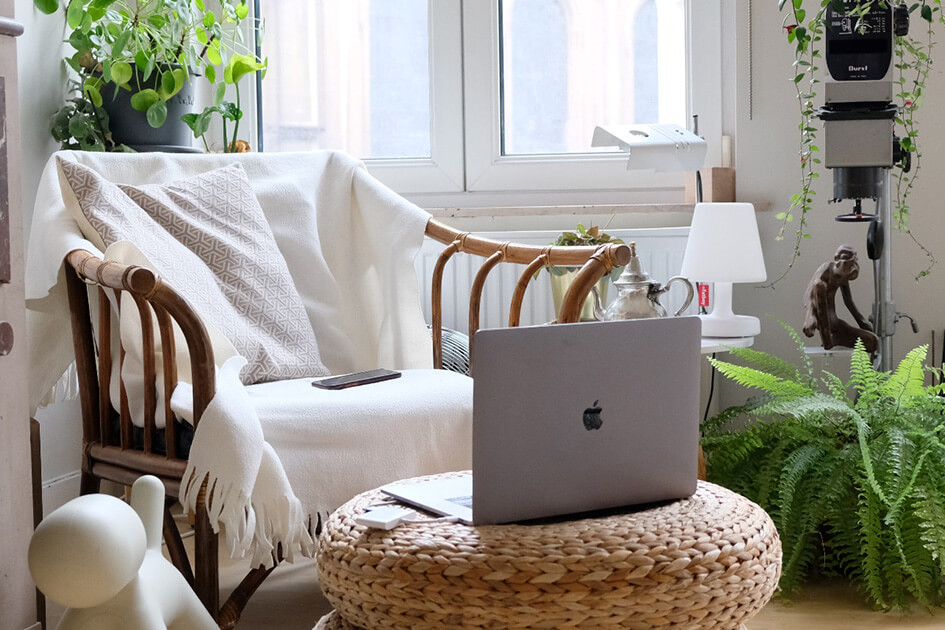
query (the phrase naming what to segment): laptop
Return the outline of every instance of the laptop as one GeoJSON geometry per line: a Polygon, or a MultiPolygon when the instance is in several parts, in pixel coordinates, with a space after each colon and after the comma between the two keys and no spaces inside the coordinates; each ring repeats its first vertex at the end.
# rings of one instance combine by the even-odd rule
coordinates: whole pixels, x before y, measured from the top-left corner
{"type": "Polygon", "coordinates": [[[473,474],[423,482],[389,484],[381,490],[405,502],[472,524],[505,523],[690,497],[696,491],[699,426],[701,322],[696,316],[479,330],[474,340],[473,474]]]}

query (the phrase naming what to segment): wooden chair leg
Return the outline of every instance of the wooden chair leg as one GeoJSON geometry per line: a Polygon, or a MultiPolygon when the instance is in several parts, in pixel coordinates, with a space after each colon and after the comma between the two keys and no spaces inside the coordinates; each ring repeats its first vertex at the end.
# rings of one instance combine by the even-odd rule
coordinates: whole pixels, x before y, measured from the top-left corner
{"type": "Polygon", "coordinates": [[[195,562],[194,587],[197,596],[214,618],[218,619],[219,607],[219,588],[218,535],[214,533],[205,507],[202,500],[198,498],[195,522],[195,549],[194,558],[195,562]]]}
{"type": "Polygon", "coordinates": [[[170,507],[176,502],[172,499],[165,500],[164,517],[164,525],[163,529],[164,539],[172,563],[182,574],[193,589],[194,586],[194,576],[187,553],[185,548],[176,523],[170,511],[170,507]]]}
{"type": "MultiPolygon", "coordinates": [[[[43,517],[41,447],[41,428],[39,422],[31,417],[30,422],[30,436],[32,479],[33,519],[34,529],[39,525],[43,517]]],[[[42,592],[36,589],[36,609],[37,619],[43,628],[47,626],[45,597],[42,592]]]]}
{"type": "Polygon", "coordinates": [[[258,567],[249,572],[231,594],[220,610],[217,620],[218,624],[222,630],[233,628],[237,625],[244,608],[254,593],[275,568],[275,566],[268,568],[258,567]]]}
{"type": "Polygon", "coordinates": [[[80,479],[80,495],[84,495],[98,493],[100,490],[100,480],[94,476],[91,472],[82,469],[80,479]]]}

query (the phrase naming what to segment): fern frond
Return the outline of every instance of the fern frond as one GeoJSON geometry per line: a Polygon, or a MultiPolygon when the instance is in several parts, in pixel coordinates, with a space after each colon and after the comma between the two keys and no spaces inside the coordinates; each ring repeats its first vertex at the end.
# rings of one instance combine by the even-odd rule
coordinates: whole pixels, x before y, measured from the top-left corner
{"type": "Polygon", "coordinates": [[[831,396],[838,400],[845,401],[847,398],[846,386],[839,377],[826,370],[822,372],[821,381],[831,396]]]}
{"type": "Polygon", "coordinates": [[[857,437],[860,447],[862,459],[862,463],[867,481],[871,488],[877,496],[883,503],[887,503],[886,497],[876,476],[873,464],[873,460],[868,439],[870,435],[871,431],[868,424],[859,413],[854,410],[849,416],[855,421],[857,432],[857,437]]]}
{"type": "Polygon", "coordinates": [[[733,347],[728,350],[733,356],[743,361],[760,370],[783,379],[798,381],[801,380],[801,374],[796,365],[770,354],[750,348],[737,348],[733,347]]]}
{"type": "Polygon", "coordinates": [[[880,390],[882,394],[902,403],[907,403],[909,399],[920,396],[925,395],[924,373],[923,364],[927,355],[928,345],[922,345],[910,351],[883,385],[880,390]]]}
{"type": "Polygon", "coordinates": [[[801,357],[808,382],[813,382],[814,378],[814,372],[812,363],[808,354],[804,351],[805,347],[805,341],[794,328],[782,320],[778,319],[778,323],[782,326],[794,342],[801,357]]]}
{"type": "Polygon", "coordinates": [[[823,418],[838,415],[843,418],[848,417],[853,411],[848,403],[822,393],[814,393],[799,399],[790,400],[776,399],[759,409],[758,413],[783,415],[797,419],[802,419],[814,417],[819,417],[823,418]]]}
{"type": "Polygon", "coordinates": [[[889,431],[890,437],[890,455],[886,466],[889,470],[891,483],[888,489],[891,502],[884,520],[889,526],[897,521],[902,507],[909,498],[920,474],[927,456],[931,451],[931,447],[924,448],[916,459],[914,454],[915,446],[906,434],[895,427],[889,431]]]}
{"type": "Polygon", "coordinates": [[[882,573],[883,563],[883,555],[880,541],[882,540],[882,526],[881,509],[879,500],[868,484],[860,490],[857,513],[860,526],[861,564],[863,571],[863,583],[867,595],[874,603],[883,608],[888,608],[882,573]]]}
{"type": "Polygon", "coordinates": [[[811,468],[822,464],[826,453],[825,447],[817,444],[809,444],[799,448],[789,455],[782,467],[780,489],[780,501],[782,516],[780,530],[788,529],[791,522],[791,512],[793,507],[795,493],[801,478],[809,472],[811,468]]]}
{"type": "Polygon", "coordinates": [[[797,382],[781,378],[753,368],[733,364],[714,359],[709,359],[714,368],[728,378],[748,388],[759,389],[775,397],[795,398],[815,393],[811,389],[797,382]]]}
{"type": "Polygon", "coordinates": [[[733,421],[739,418],[748,416],[758,408],[767,403],[771,398],[766,395],[750,397],[743,405],[729,407],[708,419],[700,425],[701,434],[705,437],[710,437],[720,435],[726,432],[733,421]]]}
{"type": "Polygon", "coordinates": [[[933,560],[937,564],[939,575],[945,575],[945,503],[941,494],[941,488],[930,489],[923,485],[919,485],[915,491],[916,498],[915,515],[918,520],[921,541],[933,560]]]}
{"type": "Polygon", "coordinates": [[[922,519],[917,512],[917,495],[911,495],[907,506],[902,511],[902,522],[900,528],[900,556],[912,580],[907,586],[910,593],[921,603],[927,607],[942,604],[943,584],[941,575],[935,559],[923,539],[922,519]]]}
{"type": "Polygon", "coordinates": [[[836,462],[831,480],[831,487],[837,487],[832,491],[828,490],[824,505],[825,521],[825,531],[827,535],[827,550],[830,555],[831,568],[839,574],[854,580],[861,580],[863,572],[860,561],[860,533],[857,515],[858,487],[861,481],[858,464],[860,455],[857,444],[848,444],[837,451],[836,462]]]}
{"type": "Polygon", "coordinates": [[[880,389],[889,376],[885,373],[877,372],[873,367],[872,362],[865,350],[861,339],[857,339],[850,362],[851,380],[852,385],[859,395],[858,405],[866,406],[871,405],[880,394],[880,389]]]}

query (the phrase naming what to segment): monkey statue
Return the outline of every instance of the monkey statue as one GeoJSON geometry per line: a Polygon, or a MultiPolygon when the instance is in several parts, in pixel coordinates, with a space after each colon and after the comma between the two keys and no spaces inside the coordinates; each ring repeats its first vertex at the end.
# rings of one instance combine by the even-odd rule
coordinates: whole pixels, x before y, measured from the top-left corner
{"type": "Polygon", "coordinates": [[[808,337],[813,337],[815,331],[819,331],[824,348],[829,349],[835,346],[853,347],[857,338],[862,339],[865,350],[871,354],[877,349],[878,340],[870,324],[859,311],[853,301],[849,283],[858,277],[859,267],[855,250],[847,245],[841,245],[834,255],[833,259],[820,265],[813,275],[804,297],[805,313],[803,332],[808,337]],[[844,303],[859,327],[852,326],[837,316],[835,305],[836,292],[840,289],[844,303]]]}

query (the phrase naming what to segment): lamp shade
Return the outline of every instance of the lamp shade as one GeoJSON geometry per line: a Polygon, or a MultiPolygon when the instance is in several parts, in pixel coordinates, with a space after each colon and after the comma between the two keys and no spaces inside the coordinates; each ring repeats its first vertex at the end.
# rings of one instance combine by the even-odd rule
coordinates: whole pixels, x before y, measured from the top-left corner
{"type": "Polygon", "coordinates": [[[748,203],[699,203],[695,208],[681,271],[682,275],[694,281],[729,282],[761,282],[767,278],[754,207],[748,203]]]}

